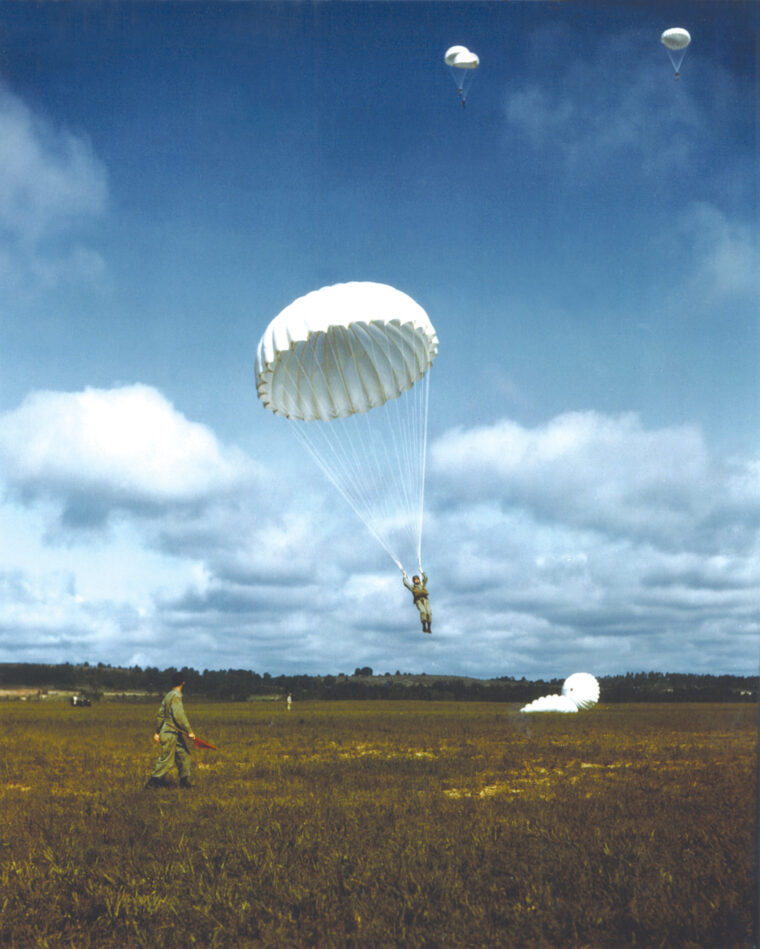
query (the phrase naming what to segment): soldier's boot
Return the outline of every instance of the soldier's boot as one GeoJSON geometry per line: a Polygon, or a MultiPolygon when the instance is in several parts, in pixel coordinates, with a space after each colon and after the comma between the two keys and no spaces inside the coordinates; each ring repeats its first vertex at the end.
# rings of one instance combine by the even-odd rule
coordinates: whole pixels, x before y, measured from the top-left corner
{"type": "Polygon", "coordinates": [[[157,778],[151,776],[146,783],[144,787],[146,789],[151,789],[161,787],[162,785],[161,781],[157,778]]]}
{"type": "Polygon", "coordinates": [[[188,789],[192,787],[190,780],[186,777],[181,777],[179,783],[180,788],[184,789],[188,789]]]}

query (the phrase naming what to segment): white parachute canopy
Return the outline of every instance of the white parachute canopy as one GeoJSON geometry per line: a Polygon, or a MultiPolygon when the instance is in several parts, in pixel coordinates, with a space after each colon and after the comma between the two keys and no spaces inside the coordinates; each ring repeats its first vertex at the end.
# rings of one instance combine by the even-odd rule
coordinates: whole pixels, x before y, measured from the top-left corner
{"type": "Polygon", "coordinates": [[[688,31],[682,28],[671,28],[664,31],[661,36],[661,41],[664,46],[673,65],[675,72],[676,78],[679,78],[681,64],[685,55],[686,49],[689,45],[691,41],[691,37],[688,31]]]}
{"type": "Polygon", "coordinates": [[[444,55],[444,62],[448,67],[460,94],[460,98],[464,106],[467,93],[472,82],[473,72],[479,65],[479,57],[464,46],[458,45],[449,48],[444,55]]]}
{"type": "Polygon", "coordinates": [[[600,691],[599,683],[593,675],[581,672],[573,674],[566,679],[563,685],[562,694],[571,699],[579,709],[588,709],[598,702],[600,691]]]}
{"type": "Polygon", "coordinates": [[[294,432],[314,457],[320,467],[398,566],[402,569],[402,557],[421,559],[429,382],[429,371],[438,350],[438,337],[425,311],[408,295],[390,286],[372,282],[353,282],[321,288],[295,300],[269,324],[258,345],[256,371],[258,395],[265,407],[291,421],[294,432]]]}
{"type": "Polygon", "coordinates": [[[524,712],[535,712],[546,711],[570,713],[574,713],[578,711],[578,707],[569,697],[562,695],[547,695],[534,700],[519,711],[524,712]]]}
{"type": "Polygon", "coordinates": [[[598,702],[600,691],[598,682],[594,676],[588,673],[575,673],[568,677],[563,684],[561,695],[542,696],[522,708],[520,712],[533,712],[550,711],[571,713],[590,708],[598,702]]]}

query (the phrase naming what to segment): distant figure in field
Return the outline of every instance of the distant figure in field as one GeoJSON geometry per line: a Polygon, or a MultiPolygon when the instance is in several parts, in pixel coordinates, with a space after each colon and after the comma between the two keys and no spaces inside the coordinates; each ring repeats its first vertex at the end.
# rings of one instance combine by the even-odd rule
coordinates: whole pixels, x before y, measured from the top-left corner
{"type": "Polygon", "coordinates": [[[193,740],[195,736],[183,708],[182,691],[185,684],[184,676],[180,673],[175,673],[172,678],[172,688],[162,700],[156,720],[154,740],[161,743],[161,752],[145,787],[152,788],[161,786],[166,775],[175,763],[179,772],[180,788],[191,788],[190,778],[191,772],[191,757],[186,738],[193,740]]]}
{"type": "Polygon", "coordinates": [[[430,634],[431,630],[432,613],[428,597],[428,592],[426,588],[428,578],[423,570],[421,580],[419,575],[414,575],[412,579],[412,583],[409,582],[407,572],[403,570],[403,582],[407,589],[411,591],[414,599],[414,603],[419,612],[423,632],[430,634]]]}
{"type": "Polygon", "coordinates": [[[289,712],[292,708],[292,695],[288,693],[286,701],[287,709],[289,712]]]}

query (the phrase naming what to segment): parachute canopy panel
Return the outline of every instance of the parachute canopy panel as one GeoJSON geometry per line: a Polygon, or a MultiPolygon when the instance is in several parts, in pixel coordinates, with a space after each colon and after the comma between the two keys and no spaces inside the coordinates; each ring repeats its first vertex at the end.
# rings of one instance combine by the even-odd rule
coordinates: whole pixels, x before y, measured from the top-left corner
{"type": "Polygon", "coordinates": [[[684,49],[691,43],[691,37],[688,31],[682,28],[671,28],[664,31],[661,37],[661,41],[669,50],[679,51],[684,49]]]}
{"type": "Polygon", "coordinates": [[[467,48],[461,45],[457,45],[449,48],[446,52],[444,57],[446,65],[453,66],[458,55],[461,54],[467,54],[468,52],[467,48]]]}
{"type": "Polygon", "coordinates": [[[303,421],[339,419],[368,411],[398,397],[425,375],[437,353],[438,341],[434,329],[424,309],[405,293],[385,284],[370,282],[353,282],[321,288],[295,300],[271,322],[259,342],[256,369],[258,394],[264,405],[276,414],[303,421]]]}
{"type": "Polygon", "coordinates": [[[539,697],[520,709],[521,712],[531,713],[536,712],[548,712],[577,713],[578,707],[570,697],[561,695],[550,695],[539,697]]]}
{"type": "Polygon", "coordinates": [[[479,65],[479,57],[463,46],[453,46],[448,49],[444,56],[444,60],[447,66],[462,69],[476,69],[479,65]]]}

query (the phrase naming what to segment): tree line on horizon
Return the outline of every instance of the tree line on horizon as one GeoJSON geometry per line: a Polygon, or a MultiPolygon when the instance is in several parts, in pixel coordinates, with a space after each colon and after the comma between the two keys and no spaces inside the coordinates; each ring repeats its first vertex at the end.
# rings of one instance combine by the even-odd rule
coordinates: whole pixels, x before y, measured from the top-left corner
{"type": "MultiPolygon", "coordinates": [[[[101,663],[95,665],[83,664],[0,663],[0,688],[10,689],[24,687],[76,691],[96,699],[106,693],[127,698],[161,694],[167,690],[173,673],[180,670],[185,676],[187,694],[210,700],[239,701],[261,698],[278,698],[290,693],[295,700],[383,699],[528,702],[540,696],[560,692],[564,679],[529,679],[504,676],[488,679],[400,672],[377,674],[369,667],[356,668],[352,674],[322,675],[273,675],[245,669],[208,670],[198,671],[192,668],[116,667],[101,663]]],[[[633,702],[756,702],[758,693],[758,677],[751,676],[648,672],[629,672],[624,674],[598,677],[602,703],[633,702]]]]}

